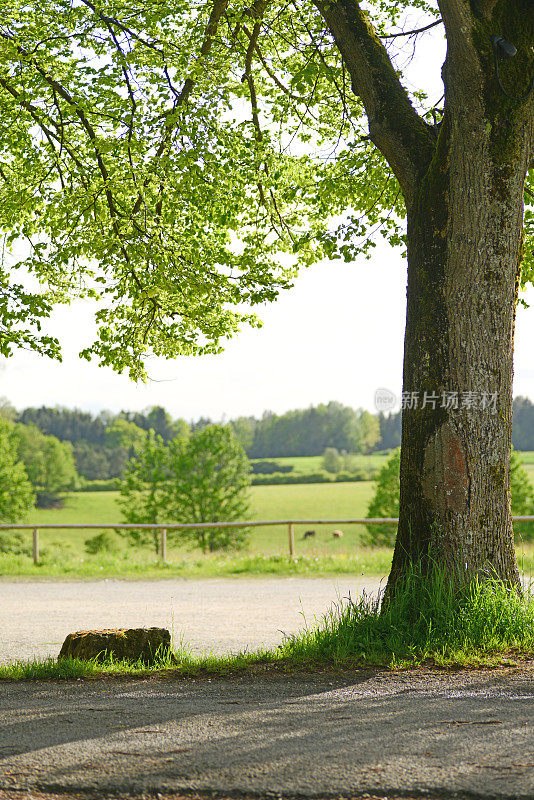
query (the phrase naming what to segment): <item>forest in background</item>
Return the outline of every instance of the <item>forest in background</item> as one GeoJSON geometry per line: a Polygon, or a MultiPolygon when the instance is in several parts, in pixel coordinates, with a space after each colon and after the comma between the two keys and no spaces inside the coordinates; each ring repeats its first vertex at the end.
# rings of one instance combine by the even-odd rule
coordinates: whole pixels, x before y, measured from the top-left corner
{"type": "MultiPolygon", "coordinates": [[[[58,407],[27,408],[19,412],[6,400],[0,405],[0,415],[19,425],[19,440],[28,460],[33,452],[35,464],[39,461],[35,454],[47,447],[56,459],[71,460],[76,470],[68,469],[70,488],[76,488],[76,481],[104,481],[121,477],[126,464],[149,430],[154,430],[165,442],[209,425],[213,420],[202,417],[193,422],[174,418],[160,405],[141,412],[123,411],[115,415],[106,410],[97,414],[58,407]],[[42,436],[55,438],[58,442],[46,441],[42,436]]],[[[328,448],[349,454],[367,454],[394,449],[400,445],[401,413],[376,414],[360,409],[353,409],[336,401],[304,409],[298,409],[279,414],[267,411],[259,418],[248,416],[227,420],[250,459],[267,459],[291,456],[322,456],[328,448]]],[[[534,450],[534,403],[526,397],[517,397],[514,401],[513,447],[517,450],[534,450]]]]}

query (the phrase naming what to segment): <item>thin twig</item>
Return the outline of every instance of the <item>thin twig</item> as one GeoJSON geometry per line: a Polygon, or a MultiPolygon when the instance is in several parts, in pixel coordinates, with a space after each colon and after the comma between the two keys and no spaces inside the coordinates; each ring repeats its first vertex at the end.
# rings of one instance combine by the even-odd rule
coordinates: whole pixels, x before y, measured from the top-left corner
{"type": "Polygon", "coordinates": [[[390,39],[414,35],[424,32],[438,25],[442,24],[442,18],[436,21],[425,26],[421,28],[399,33],[391,34],[379,34],[379,38],[384,39],[390,39]]]}

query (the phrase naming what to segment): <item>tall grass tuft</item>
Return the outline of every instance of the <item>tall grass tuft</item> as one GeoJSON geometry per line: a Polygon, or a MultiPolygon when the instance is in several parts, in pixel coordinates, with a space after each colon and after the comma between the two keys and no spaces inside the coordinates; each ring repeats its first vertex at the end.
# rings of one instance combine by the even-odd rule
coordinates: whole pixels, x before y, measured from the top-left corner
{"type": "Polygon", "coordinates": [[[396,666],[416,665],[430,662],[438,665],[473,664],[508,651],[534,654],[534,600],[529,590],[522,597],[500,581],[492,578],[478,579],[459,592],[443,572],[436,570],[425,576],[416,566],[396,589],[394,599],[381,609],[381,598],[363,596],[356,602],[349,598],[336,604],[315,627],[289,637],[281,647],[281,657],[296,662],[396,666]]]}

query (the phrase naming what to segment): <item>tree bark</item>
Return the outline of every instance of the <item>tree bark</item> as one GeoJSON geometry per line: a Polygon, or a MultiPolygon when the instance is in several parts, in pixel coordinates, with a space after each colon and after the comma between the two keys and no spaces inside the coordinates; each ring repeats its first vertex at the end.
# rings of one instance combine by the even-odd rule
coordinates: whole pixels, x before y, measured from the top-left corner
{"type": "Polygon", "coordinates": [[[368,15],[356,0],[315,0],[343,57],[355,93],[361,98],[368,118],[370,138],[386,158],[401,187],[407,210],[408,281],[403,386],[403,420],[400,477],[400,523],[386,597],[389,601],[412,563],[424,572],[436,565],[461,587],[478,575],[496,576],[519,590],[520,583],[514,550],[510,503],[510,467],[514,325],[523,247],[523,197],[525,177],[534,155],[534,92],[527,93],[534,71],[534,5],[526,0],[438,0],[447,39],[447,55],[443,70],[445,107],[441,126],[430,126],[419,117],[402,85],[368,15]],[[491,42],[502,36],[518,49],[511,59],[501,58],[491,42]]]}
{"type": "Polygon", "coordinates": [[[386,597],[388,601],[411,564],[417,563],[425,573],[437,565],[460,587],[478,576],[494,576],[519,589],[520,584],[514,548],[510,503],[510,467],[514,325],[523,245],[523,187],[532,152],[532,104],[509,101],[500,91],[491,69],[481,63],[462,74],[449,54],[444,71],[446,106],[435,155],[408,210],[408,281],[403,383],[403,417],[400,486],[400,522],[386,597]]]}

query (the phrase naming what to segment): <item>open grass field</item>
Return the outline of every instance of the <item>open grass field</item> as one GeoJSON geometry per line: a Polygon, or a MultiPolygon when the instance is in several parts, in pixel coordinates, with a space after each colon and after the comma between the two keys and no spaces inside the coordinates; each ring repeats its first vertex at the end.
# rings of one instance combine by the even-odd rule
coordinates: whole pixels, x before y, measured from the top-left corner
{"type": "MultiPolygon", "coordinates": [[[[153,549],[138,550],[129,547],[127,538],[114,534],[115,548],[114,552],[92,556],[85,551],[85,541],[100,531],[94,530],[39,531],[43,564],[35,568],[28,556],[0,555],[0,575],[67,575],[79,577],[103,576],[161,577],[165,574],[202,576],[232,574],[306,574],[351,572],[368,575],[382,575],[388,573],[392,551],[384,549],[374,550],[360,548],[360,525],[318,526],[296,525],[294,529],[296,564],[288,560],[288,526],[276,526],[252,529],[248,549],[239,555],[203,555],[182,542],[174,541],[169,533],[168,554],[169,567],[160,566],[153,549]],[[332,537],[333,526],[343,529],[343,537],[337,540],[332,537]],[[316,532],[316,536],[304,539],[304,532],[311,526],[316,532]]],[[[314,484],[251,487],[252,511],[251,520],[360,518],[365,517],[375,484],[368,481],[353,483],[314,484]]],[[[122,522],[116,492],[80,492],[67,495],[64,509],[35,510],[26,521],[37,526],[47,523],[75,524],[92,523],[112,524],[122,522]]],[[[534,574],[534,545],[524,545],[517,550],[520,565],[527,576],[534,574]]],[[[31,543],[31,530],[24,533],[28,547],[31,543]]],[[[534,464],[527,468],[532,481],[534,477],[534,464]]]]}
{"type": "Polygon", "coordinates": [[[296,474],[302,474],[322,471],[322,456],[310,456],[308,457],[284,457],[255,459],[251,459],[251,463],[266,461],[272,461],[283,466],[292,466],[292,472],[296,474]]]}
{"type": "MultiPolygon", "coordinates": [[[[251,519],[262,520],[272,520],[294,518],[358,518],[366,515],[374,484],[370,482],[289,485],[285,486],[259,486],[251,488],[252,510],[251,519]]],[[[64,509],[35,510],[25,522],[37,525],[47,523],[109,523],[123,522],[117,502],[119,492],[80,492],[67,495],[64,509]]],[[[319,553],[352,553],[359,543],[359,526],[343,526],[344,538],[334,540],[332,536],[332,526],[316,526],[316,536],[303,540],[303,535],[308,526],[295,526],[296,552],[305,555],[315,555],[319,553]]],[[[274,526],[252,529],[249,547],[249,552],[262,554],[288,553],[288,535],[287,526],[274,526]]],[[[89,536],[93,536],[99,531],[43,531],[39,534],[43,547],[64,547],[74,555],[80,556],[85,553],[84,542],[89,536]]],[[[174,552],[184,554],[188,552],[184,547],[169,545],[169,556],[174,552]]],[[[124,541],[118,536],[117,541],[122,548],[124,541]]]]}
{"type": "MultiPolygon", "coordinates": [[[[239,554],[221,554],[205,555],[168,535],[167,566],[160,564],[153,549],[135,549],[129,546],[127,538],[114,533],[114,552],[90,555],[85,550],[85,540],[98,534],[100,530],[40,530],[41,565],[34,566],[29,555],[0,555],[0,575],[37,575],[83,577],[162,577],[174,575],[202,576],[248,574],[324,574],[355,573],[369,575],[385,575],[389,570],[392,552],[388,549],[362,550],[359,546],[359,526],[315,526],[316,537],[303,539],[307,525],[294,527],[296,561],[288,558],[288,526],[276,526],[252,529],[247,550],[239,554]],[[343,527],[343,537],[337,540],[332,537],[333,527],[343,527]]],[[[251,487],[252,508],[251,519],[340,518],[364,517],[375,485],[371,482],[251,487]]],[[[37,527],[46,523],[70,524],[99,523],[117,523],[122,521],[117,501],[119,492],[82,492],[66,495],[64,509],[35,510],[26,521],[37,527]]],[[[27,547],[31,546],[31,530],[24,533],[27,547]]]]}
{"type": "MultiPolygon", "coordinates": [[[[293,467],[292,474],[300,474],[315,473],[323,471],[322,456],[310,456],[308,457],[288,457],[257,459],[253,459],[252,464],[256,461],[274,461],[280,465],[293,467]]],[[[381,453],[365,455],[355,455],[351,456],[351,462],[356,469],[368,470],[372,469],[379,470],[387,461],[390,455],[381,453]]]]}
{"type": "MultiPolygon", "coordinates": [[[[374,490],[374,483],[369,481],[354,483],[322,484],[308,484],[289,486],[263,486],[253,487],[252,497],[254,509],[254,519],[285,519],[290,518],[313,519],[358,518],[366,516],[368,506],[374,490]]],[[[307,554],[318,551],[323,552],[352,552],[359,544],[359,533],[361,526],[341,526],[344,535],[342,539],[334,540],[332,536],[332,526],[315,526],[316,536],[304,540],[302,537],[309,526],[295,526],[296,551],[307,554]]],[[[270,529],[256,529],[251,540],[251,548],[261,552],[273,552],[273,546],[282,551],[287,552],[287,527],[270,529]]]]}

